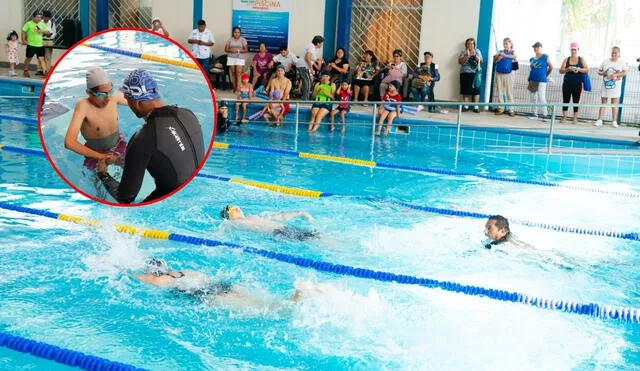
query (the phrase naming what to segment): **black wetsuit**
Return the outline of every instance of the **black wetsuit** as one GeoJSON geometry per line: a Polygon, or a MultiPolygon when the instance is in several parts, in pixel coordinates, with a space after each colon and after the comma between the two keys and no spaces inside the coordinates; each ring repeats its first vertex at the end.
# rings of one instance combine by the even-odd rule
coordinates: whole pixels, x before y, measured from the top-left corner
{"type": "Polygon", "coordinates": [[[511,240],[512,236],[511,237],[511,232],[508,232],[506,235],[499,239],[488,243],[483,246],[487,249],[491,249],[493,246],[498,245],[511,240]]]}
{"type": "Polygon", "coordinates": [[[230,121],[219,112],[218,112],[217,116],[217,120],[216,124],[217,128],[217,133],[224,133],[231,125],[230,121]]]}
{"type": "Polygon", "coordinates": [[[143,202],[152,200],[166,195],[184,183],[194,173],[204,156],[205,148],[202,130],[198,120],[190,110],[173,106],[164,106],[151,111],[146,119],[146,124],[132,136],[127,147],[123,175],[119,183],[106,172],[98,174],[108,192],[120,203],[130,203],[134,201],[142,185],[146,169],[155,180],[156,188],[143,202]]]}

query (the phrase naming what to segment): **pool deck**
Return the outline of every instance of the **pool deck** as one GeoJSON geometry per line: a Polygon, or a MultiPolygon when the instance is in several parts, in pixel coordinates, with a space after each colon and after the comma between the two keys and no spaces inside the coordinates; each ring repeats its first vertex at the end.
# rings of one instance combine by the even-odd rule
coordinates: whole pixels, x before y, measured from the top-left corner
{"type": "Polygon", "coordinates": [[[15,81],[37,82],[44,83],[45,76],[36,76],[35,73],[36,73],[35,69],[29,71],[31,77],[27,78],[22,76],[23,72],[22,68],[15,67],[15,71],[18,75],[14,77],[8,76],[9,68],[0,67],[0,78],[6,79],[17,80],[15,81]]]}
{"type": "MultiPolygon", "coordinates": [[[[622,124],[619,128],[612,128],[609,122],[605,122],[605,127],[595,127],[592,121],[579,121],[578,124],[562,123],[557,119],[554,126],[554,134],[585,137],[600,139],[606,139],[636,142],[640,144],[639,127],[622,124]]],[[[549,124],[538,120],[530,120],[525,116],[519,115],[512,117],[505,115],[499,116],[487,111],[478,114],[471,112],[462,113],[462,124],[483,127],[530,131],[541,133],[549,133],[549,124]]],[[[425,111],[419,112],[415,116],[405,114],[401,117],[406,120],[435,121],[456,124],[456,114],[455,109],[449,109],[449,113],[430,113],[425,111]]],[[[21,76],[7,77],[8,68],[0,68],[0,77],[22,82],[35,83],[44,81],[43,76],[35,76],[35,71],[30,71],[32,77],[26,78],[21,76]]],[[[371,106],[355,105],[350,112],[364,114],[369,114],[373,111],[371,106]]],[[[217,97],[224,99],[234,99],[235,95],[229,91],[221,90],[216,90],[217,97]]],[[[255,103],[265,102],[256,98],[255,103]]]]}
{"type": "MultiPolygon", "coordinates": [[[[603,139],[630,141],[640,143],[639,127],[635,126],[621,125],[617,128],[610,127],[610,122],[605,122],[604,127],[595,127],[593,121],[579,121],[578,124],[562,123],[557,119],[554,125],[554,135],[558,134],[603,139]]],[[[462,124],[467,125],[483,127],[530,131],[544,133],[549,133],[549,122],[544,122],[540,120],[532,120],[525,116],[519,115],[512,117],[505,115],[496,115],[492,112],[475,113],[470,111],[462,114],[462,124]]],[[[455,108],[446,113],[429,113],[425,111],[419,112],[415,116],[405,114],[401,116],[407,120],[436,121],[456,124],[457,118],[455,108]]],[[[364,114],[371,114],[372,106],[355,105],[350,112],[364,114]]],[[[235,95],[228,91],[216,90],[216,96],[220,99],[235,99],[235,95]]],[[[258,103],[266,101],[257,99],[252,102],[258,103]]]]}

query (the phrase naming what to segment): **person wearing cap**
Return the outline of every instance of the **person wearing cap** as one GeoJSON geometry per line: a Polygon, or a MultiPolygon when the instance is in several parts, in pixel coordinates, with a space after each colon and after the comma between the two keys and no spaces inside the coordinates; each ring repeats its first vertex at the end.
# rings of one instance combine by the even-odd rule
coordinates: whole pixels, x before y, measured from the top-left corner
{"type": "Polygon", "coordinates": [[[313,132],[317,131],[324,117],[332,111],[332,106],[329,102],[335,98],[336,88],[335,84],[330,81],[330,71],[321,71],[320,82],[315,85],[312,95],[312,98],[317,102],[312,105],[311,115],[311,119],[308,131],[313,132]]]}
{"type": "MultiPolygon", "coordinates": [[[[624,61],[620,59],[620,49],[617,45],[611,48],[611,57],[603,61],[598,69],[598,73],[602,78],[601,101],[602,104],[607,104],[610,98],[612,105],[618,104],[622,89],[622,78],[627,75],[628,66],[624,61]]],[[[612,125],[615,129],[618,127],[617,118],[618,107],[611,107],[612,117],[612,125]]],[[[600,107],[599,112],[598,119],[594,125],[597,126],[602,126],[604,117],[605,107],[600,107]]]]}
{"type": "Polygon", "coordinates": [[[250,215],[245,215],[240,207],[236,205],[226,205],[220,212],[221,217],[230,222],[224,224],[223,227],[228,225],[256,232],[269,234],[286,239],[302,241],[321,238],[319,232],[314,229],[307,230],[288,226],[279,222],[286,221],[296,218],[303,218],[310,222],[314,222],[314,218],[309,213],[304,211],[272,214],[264,216],[250,215]]]}
{"type": "Polygon", "coordinates": [[[124,105],[128,104],[122,92],[116,91],[106,72],[101,67],[93,67],[86,72],[86,92],[88,96],[77,101],[74,110],[73,115],[65,136],[64,147],[85,157],[83,165],[90,170],[96,169],[98,161],[107,160],[122,165],[124,161],[124,153],[126,149],[126,142],[123,135],[119,129],[117,104],[124,105]],[[82,145],[78,140],[78,134],[81,134],[85,141],[82,145]]]}
{"type": "MultiPolygon", "coordinates": [[[[52,18],[53,17],[51,12],[45,9],[42,13],[42,20],[45,24],[50,33],[49,35],[43,35],[44,57],[45,61],[45,65],[46,71],[50,70],[52,66],[52,54],[54,42],[56,35],[56,27],[54,22],[52,18]]],[[[39,63],[36,74],[37,75],[44,75],[45,69],[44,71],[39,63]]]]}
{"type": "Polygon", "coordinates": [[[542,104],[542,107],[537,106],[533,107],[533,112],[529,115],[529,119],[539,119],[538,114],[539,108],[541,108],[542,116],[542,121],[549,121],[549,118],[546,103],[546,89],[549,75],[553,69],[552,63],[549,59],[548,55],[542,52],[542,45],[539,41],[532,45],[534,50],[535,56],[530,59],[530,71],[528,79],[528,89],[530,93],[532,103],[542,104]]]}
{"type": "Polygon", "coordinates": [[[299,302],[307,297],[327,292],[332,287],[327,284],[313,283],[309,281],[296,281],[294,285],[295,291],[293,295],[286,300],[279,300],[275,301],[271,298],[265,297],[255,293],[240,283],[233,282],[226,280],[220,280],[203,272],[184,269],[179,270],[170,268],[165,260],[154,257],[148,260],[144,267],[143,273],[134,275],[136,279],[143,283],[172,290],[186,297],[198,300],[205,305],[232,308],[239,310],[248,309],[259,310],[261,314],[266,310],[279,310],[299,302]]]}
{"type": "MultiPolygon", "coordinates": [[[[564,76],[562,88],[563,98],[563,103],[569,103],[572,99],[574,104],[580,103],[584,78],[584,74],[587,74],[589,70],[586,61],[582,57],[578,55],[579,45],[576,41],[570,44],[570,56],[564,60],[559,71],[564,76]]],[[[561,122],[567,122],[568,106],[563,106],[562,111],[562,117],[561,122]]],[[[579,107],[575,106],[573,109],[573,118],[572,122],[576,125],[578,115],[579,107]]]]}
{"type": "Polygon", "coordinates": [[[41,68],[43,72],[42,75],[46,74],[45,56],[44,51],[43,36],[50,36],[51,34],[46,25],[42,20],[42,12],[37,11],[32,14],[32,19],[24,24],[21,34],[21,43],[26,46],[26,58],[24,62],[24,71],[23,73],[24,77],[30,77],[28,70],[32,57],[36,55],[41,68]]]}
{"type": "Polygon", "coordinates": [[[255,93],[252,86],[249,82],[250,77],[248,73],[243,73],[241,76],[241,82],[237,89],[239,90],[236,97],[237,101],[235,105],[235,116],[237,120],[239,116],[239,110],[242,106],[242,117],[239,121],[239,123],[247,123],[248,121],[246,118],[247,107],[249,100],[253,97],[255,97],[255,93]]]}
{"type": "Polygon", "coordinates": [[[152,27],[149,31],[157,33],[164,36],[169,37],[170,35],[168,31],[161,20],[157,17],[154,17],[152,21],[152,27]]]}
{"type": "MultiPolygon", "coordinates": [[[[376,132],[378,136],[381,134],[381,130],[385,120],[387,120],[387,124],[385,128],[384,135],[388,135],[394,119],[400,116],[401,108],[399,104],[394,105],[386,104],[378,106],[379,119],[376,132]]],[[[393,81],[389,83],[388,88],[382,98],[382,102],[402,102],[402,96],[399,92],[401,85],[398,81],[393,81]]]]}
{"type": "Polygon", "coordinates": [[[110,176],[106,171],[108,159],[98,162],[98,176],[111,196],[120,203],[130,204],[134,201],[140,190],[146,170],[154,178],[156,189],[143,200],[143,202],[151,201],[171,193],[192,177],[204,158],[205,148],[202,130],[198,120],[192,111],[172,105],[165,105],[160,99],[157,83],[147,70],[138,69],[131,72],[125,79],[121,88],[131,110],[136,116],[145,120],[145,124],[130,138],[125,157],[123,174],[120,183],[110,176]]]}
{"type": "MultiPolygon", "coordinates": [[[[510,38],[506,37],[503,41],[503,45],[504,49],[499,51],[494,57],[494,62],[496,70],[496,75],[495,80],[497,88],[498,102],[505,103],[505,94],[507,103],[514,103],[513,93],[514,77],[513,70],[514,62],[517,62],[517,56],[513,48],[513,44],[510,38]]],[[[500,115],[504,114],[504,110],[501,106],[496,108],[495,114],[500,115]]],[[[508,112],[509,116],[515,116],[515,113],[512,107],[508,107],[508,112]]]]}
{"type": "Polygon", "coordinates": [[[210,30],[206,28],[206,22],[201,18],[197,23],[197,28],[193,30],[187,42],[192,45],[191,52],[205,71],[205,73],[209,74],[209,61],[211,54],[210,48],[215,44],[213,34],[210,30]]]}
{"type": "Polygon", "coordinates": [[[228,118],[228,108],[227,103],[224,99],[218,102],[218,110],[217,115],[216,126],[217,134],[224,133],[231,125],[228,118]]]}

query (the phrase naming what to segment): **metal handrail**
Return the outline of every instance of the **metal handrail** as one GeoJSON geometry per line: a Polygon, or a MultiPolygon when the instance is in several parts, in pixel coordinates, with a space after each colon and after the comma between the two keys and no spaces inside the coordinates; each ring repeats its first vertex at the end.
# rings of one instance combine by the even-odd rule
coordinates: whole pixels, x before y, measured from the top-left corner
{"type": "Polygon", "coordinates": [[[574,108],[572,107],[591,108],[640,108],[640,104],[626,104],[622,103],[616,104],[590,104],[560,103],[548,103],[544,104],[536,103],[511,103],[481,102],[440,101],[436,102],[419,102],[409,101],[397,102],[375,101],[339,101],[335,100],[329,101],[301,100],[254,100],[246,101],[233,98],[226,98],[217,100],[223,100],[227,102],[237,102],[261,104],[277,103],[300,104],[307,104],[309,105],[318,103],[333,104],[364,105],[382,104],[386,105],[429,106],[449,106],[456,107],[461,105],[466,106],[501,107],[507,106],[518,107],[547,107],[556,106],[574,108]]]}
{"type": "MultiPolygon", "coordinates": [[[[372,106],[373,109],[372,116],[371,142],[372,150],[371,154],[373,158],[373,147],[374,145],[377,120],[377,108],[382,105],[421,106],[434,106],[457,107],[456,117],[455,160],[457,167],[457,159],[460,146],[462,119],[462,106],[504,107],[506,106],[513,107],[551,107],[549,130],[547,140],[547,154],[552,154],[552,144],[556,119],[557,107],[567,107],[571,108],[575,107],[617,108],[621,107],[632,108],[640,108],[640,105],[614,104],[603,104],[595,105],[591,104],[557,103],[536,104],[530,103],[498,103],[464,102],[396,102],[374,101],[359,102],[351,101],[332,101],[323,101],[320,103],[329,104],[337,104],[360,105],[372,106]]],[[[299,113],[300,105],[307,105],[319,103],[319,101],[311,100],[266,100],[263,99],[249,102],[263,105],[274,103],[286,103],[295,105],[296,116],[295,125],[296,147],[297,149],[297,139],[299,131],[299,113]]],[[[224,99],[229,102],[246,102],[236,99],[224,99]]]]}

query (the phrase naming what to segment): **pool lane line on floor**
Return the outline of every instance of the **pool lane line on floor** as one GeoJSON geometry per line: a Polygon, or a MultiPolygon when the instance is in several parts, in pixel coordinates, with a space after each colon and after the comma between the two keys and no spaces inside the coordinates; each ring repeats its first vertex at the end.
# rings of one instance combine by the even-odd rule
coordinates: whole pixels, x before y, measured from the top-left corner
{"type": "MultiPolygon", "coordinates": [[[[197,173],[196,177],[216,180],[226,182],[235,183],[279,193],[302,197],[316,198],[339,197],[362,200],[398,206],[420,211],[448,216],[461,217],[480,219],[487,219],[494,214],[489,214],[472,211],[456,210],[414,204],[406,202],[391,200],[370,196],[363,196],[343,194],[337,194],[278,185],[237,178],[220,176],[203,173],[197,173]]],[[[609,237],[614,238],[635,241],[640,241],[640,234],[638,233],[596,230],[595,229],[572,226],[567,226],[538,222],[515,218],[510,218],[511,223],[519,224],[532,227],[566,233],[571,233],[585,235],[609,237]]],[[[35,150],[9,146],[4,146],[0,145],[0,150],[4,150],[11,151],[23,154],[44,156],[44,152],[35,150]]]]}
{"type": "Polygon", "coordinates": [[[132,51],[109,47],[104,46],[96,44],[88,43],[84,43],[80,45],[87,47],[122,55],[156,62],[184,67],[192,69],[199,70],[199,67],[195,63],[188,61],[177,60],[169,58],[157,56],[145,53],[132,51]]]}
{"type": "Polygon", "coordinates": [[[640,193],[634,192],[615,191],[599,188],[586,187],[577,185],[571,185],[553,182],[526,180],[479,174],[473,173],[431,168],[382,163],[352,158],[286,150],[247,145],[241,145],[230,143],[214,142],[212,146],[218,149],[231,149],[253,151],[265,153],[285,155],[295,157],[319,160],[373,168],[389,169],[394,170],[416,172],[461,177],[465,177],[469,176],[488,180],[541,186],[570,189],[596,193],[609,194],[619,196],[634,198],[640,198],[640,193]]]}
{"type": "MultiPolygon", "coordinates": [[[[168,240],[200,246],[216,247],[220,246],[240,250],[247,253],[289,264],[322,272],[386,282],[392,282],[405,285],[417,285],[429,288],[439,288],[446,291],[487,298],[499,301],[518,303],[530,306],[582,315],[591,317],[616,319],[623,322],[640,323],[640,308],[621,307],[592,303],[578,303],[573,301],[553,299],[531,296],[521,293],[437,280],[355,267],[310,259],[288,254],[275,252],[249,246],[157,230],[136,227],[124,224],[115,224],[115,229],[122,233],[135,234],[150,238],[168,240]]],[[[91,220],[80,217],[16,205],[0,201],[0,208],[94,227],[105,226],[95,220],[91,220]]]]}
{"type": "Polygon", "coordinates": [[[4,332],[0,332],[0,346],[22,353],[33,355],[33,356],[89,371],[106,371],[111,370],[116,371],[147,371],[144,369],[135,367],[130,365],[112,361],[102,358],[63,348],[49,344],[17,336],[4,332]]]}

